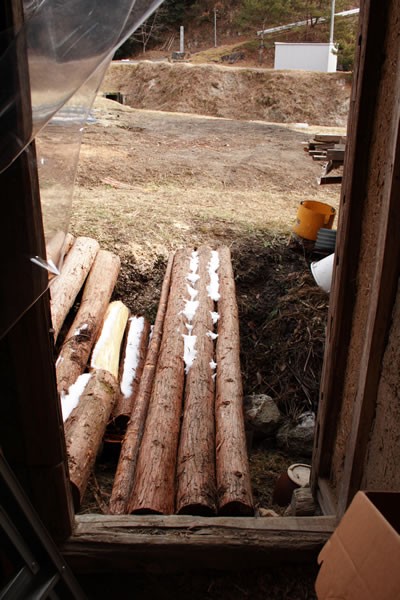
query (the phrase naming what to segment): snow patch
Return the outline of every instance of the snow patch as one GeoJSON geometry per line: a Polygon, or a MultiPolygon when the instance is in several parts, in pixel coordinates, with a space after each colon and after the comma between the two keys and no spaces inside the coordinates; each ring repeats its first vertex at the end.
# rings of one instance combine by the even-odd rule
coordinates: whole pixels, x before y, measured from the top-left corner
{"type": "Polygon", "coordinates": [[[199,305],[199,301],[195,300],[186,300],[185,303],[185,307],[182,313],[190,323],[193,319],[199,305]]]}
{"type": "Polygon", "coordinates": [[[210,311],[210,312],[212,319],[213,324],[215,325],[218,321],[220,317],[219,313],[218,312],[210,311]]]}
{"type": "Polygon", "coordinates": [[[195,345],[197,340],[197,336],[183,334],[184,342],[184,356],[185,370],[185,374],[189,374],[188,373],[197,355],[197,350],[195,349],[195,345]]]}
{"type": "Polygon", "coordinates": [[[189,267],[189,275],[188,273],[187,278],[193,285],[197,282],[200,277],[197,273],[199,262],[199,258],[198,253],[197,251],[193,251],[191,255],[191,257],[189,267]]]}
{"type": "Polygon", "coordinates": [[[215,301],[217,301],[220,299],[219,288],[219,277],[217,271],[219,267],[219,256],[217,251],[211,251],[211,257],[210,261],[208,265],[208,271],[210,279],[210,282],[206,289],[210,298],[215,301]]]}
{"type": "Polygon", "coordinates": [[[134,316],[129,319],[130,324],[129,329],[126,347],[122,378],[120,386],[121,392],[126,399],[132,394],[133,388],[133,383],[135,378],[140,356],[140,351],[141,339],[144,327],[144,318],[134,316]]]}
{"type": "Polygon", "coordinates": [[[209,364],[209,365],[212,370],[216,370],[217,366],[217,363],[213,360],[211,360],[209,364]]]}
{"type": "Polygon", "coordinates": [[[219,335],[211,331],[207,331],[207,334],[206,335],[213,340],[215,340],[218,336],[219,335]]]}
{"type": "Polygon", "coordinates": [[[198,290],[189,285],[187,285],[187,290],[189,294],[190,298],[191,301],[195,300],[195,299],[198,294],[198,290]]]}
{"type": "Polygon", "coordinates": [[[91,373],[84,373],[79,376],[75,382],[75,383],[70,386],[67,393],[61,392],[61,402],[63,421],[65,422],[68,417],[71,413],[74,408],[78,405],[80,397],[82,394],[91,376],[91,373]]]}

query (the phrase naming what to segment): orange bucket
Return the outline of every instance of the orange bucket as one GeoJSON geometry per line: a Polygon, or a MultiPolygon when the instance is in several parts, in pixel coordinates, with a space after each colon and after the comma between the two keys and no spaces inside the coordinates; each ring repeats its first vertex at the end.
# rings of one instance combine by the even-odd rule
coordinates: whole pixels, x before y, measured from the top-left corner
{"type": "Polygon", "coordinates": [[[316,241],[318,230],[321,228],[331,229],[333,224],[336,212],[334,208],[328,204],[316,201],[307,200],[301,202],[299,206],[295,223],[293,227],[293,232],[303,238],[316,241]]]}

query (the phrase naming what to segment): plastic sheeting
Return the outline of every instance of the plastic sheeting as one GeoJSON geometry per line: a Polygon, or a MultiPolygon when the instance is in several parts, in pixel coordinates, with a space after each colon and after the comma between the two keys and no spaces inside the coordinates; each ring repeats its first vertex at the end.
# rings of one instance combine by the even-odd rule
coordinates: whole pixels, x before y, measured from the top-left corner
{"type": "MultiPolygon", "coordinates": [[[[11,68],[22,48],[27,50],[29,82],[24,81],[17,92],[12,87],[3,89],[0,98],[0,172],[6,169],[27,147],[32,140],[37,140],[37,162],[41,193],[42,210],[46,243],[56,239],[61,240],[53,257],[26,257],[31,261],[33,273],[40,267],[49,271],[49,281],[58,273],[62,263],[64,239],[68,229],[71,211],[73,190],[83,129],[102,79],[115,51],[149,16],[161,4],[162,0],[53,0],[24,0],[24,25],[14,35],[12,41],[0,57],[0,82],[9,81],[11,68]],[[21,105],[26,105],[26,91],[30,89],[32,117],[28,127],[10,128],[9,123],[15,123],[15,115],[21,105]]],[[[0,336],[24,313],[18,312],[11,322],[0,328],[0,336]]],[[[27,302],[26,309],[43,293],[43,289],[27,302]]],[[[19,65],[14,64],[14,71],[18,73],[19,65]]]]}

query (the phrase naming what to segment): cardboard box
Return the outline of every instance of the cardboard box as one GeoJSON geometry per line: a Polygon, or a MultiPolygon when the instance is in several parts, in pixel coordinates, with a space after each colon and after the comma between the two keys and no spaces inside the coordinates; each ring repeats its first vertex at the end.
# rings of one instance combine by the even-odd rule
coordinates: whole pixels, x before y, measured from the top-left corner
{"type": "Polygon", "coordinates": [[[318,562],[321,566],[315,585],[318,600],[396,600],[400,598],[400,493],[390,492],[358,492],[349,507],[336,530],[320,552],[318,562]]]}

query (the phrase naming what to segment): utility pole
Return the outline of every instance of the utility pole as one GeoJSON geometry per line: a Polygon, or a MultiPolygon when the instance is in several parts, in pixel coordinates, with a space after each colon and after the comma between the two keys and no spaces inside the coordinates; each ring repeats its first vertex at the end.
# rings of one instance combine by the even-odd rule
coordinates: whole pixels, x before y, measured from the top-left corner
{"type": "Polygon", "coordinates": [[[213,10],[214,12],[214,47],[217,47],[217,9],[215,6],[213,10]]]}
{"type": "Polygon", "coordinates": [[[180,26],[180,53],[183,54],[184,54],[184,26],[180,26]]]}
{"type": "Polygon", "coordinates": [[[330,36],[329,43],[332,44],[333,44],[334,40],[334,28],[335,8],[335,0],[331,0],[331,10],[330,29],[330,36]]]}

